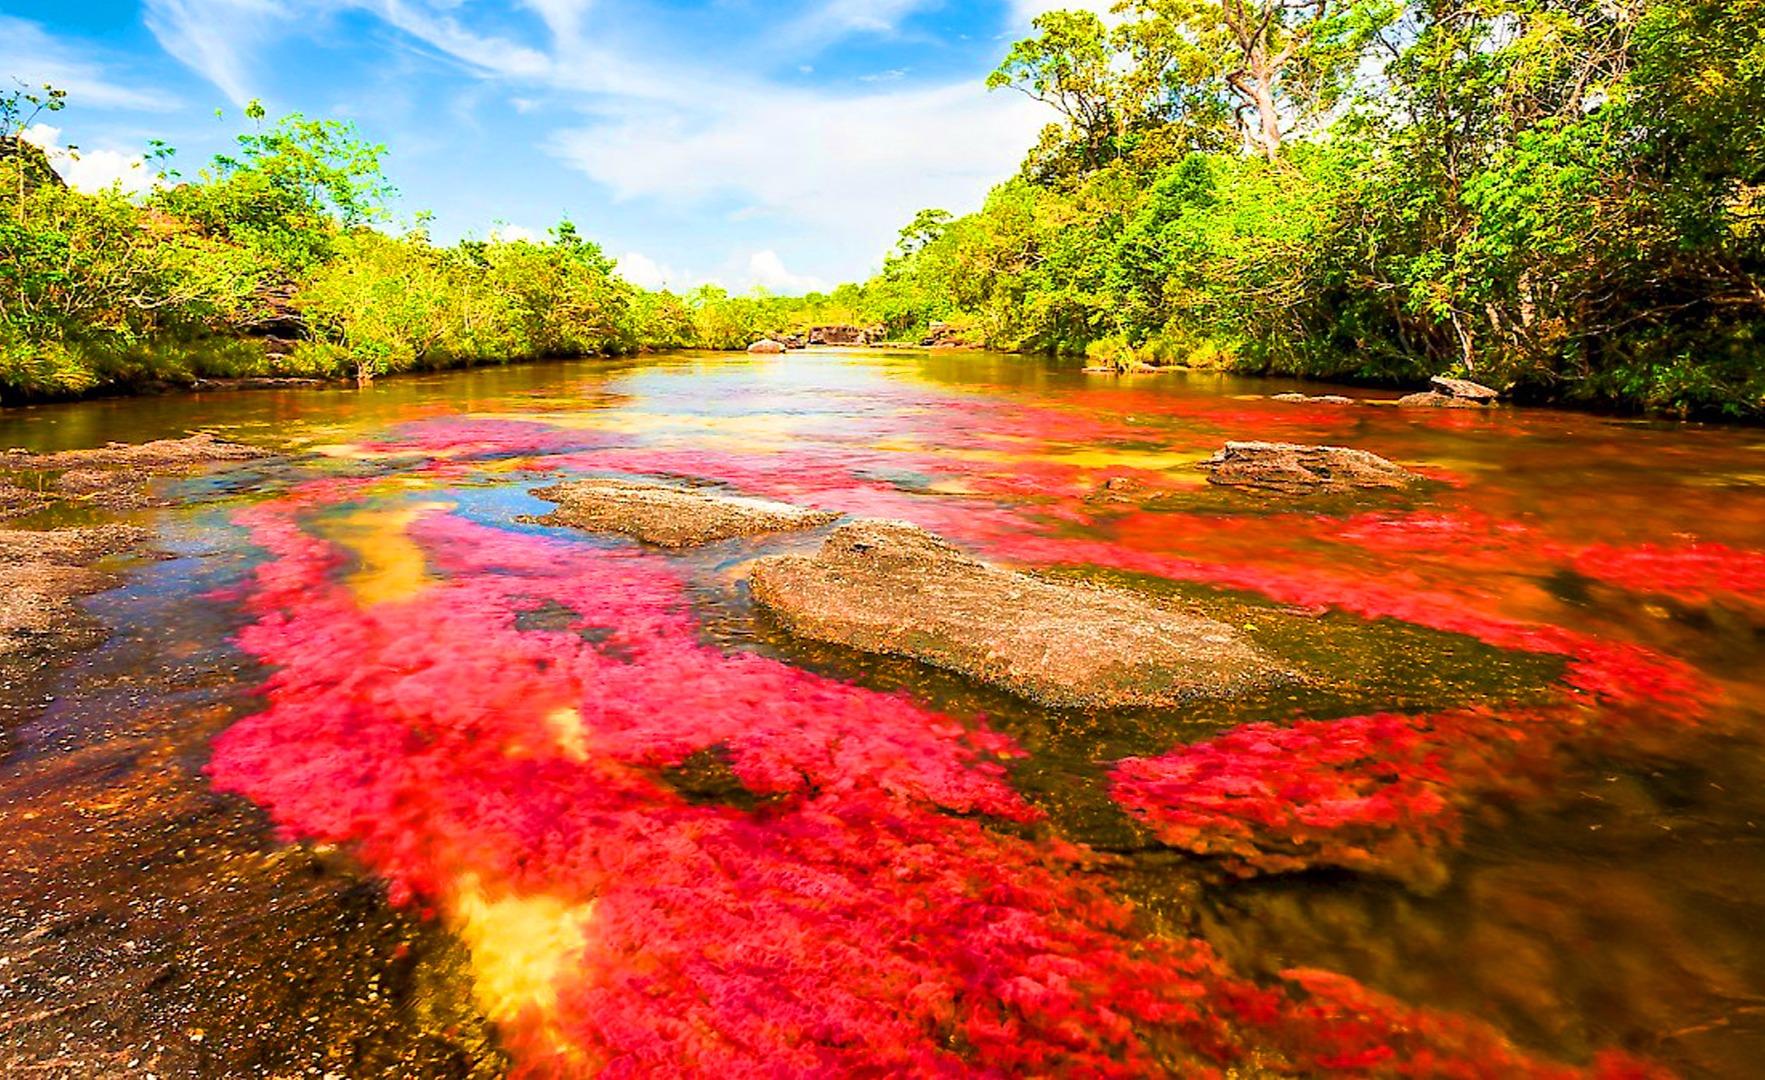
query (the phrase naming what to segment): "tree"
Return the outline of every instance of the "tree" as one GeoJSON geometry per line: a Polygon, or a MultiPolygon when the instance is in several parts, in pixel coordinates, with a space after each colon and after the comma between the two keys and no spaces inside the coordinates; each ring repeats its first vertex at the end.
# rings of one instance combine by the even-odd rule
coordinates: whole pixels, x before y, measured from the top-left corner
{"type": "MultiPolygon", "coordinates": [[[[10,145],[0,147],[5,152],[0,158],[10,157],[15,163],[17,175],[15,212],[21,222],[25,220],[27,191],[32,170],[42,155],[31,151],[24,137],[27,130],[45,113],[59,112],[66,107],[68,92],[48,84],[35,91],[19,81],[18,88],[0,96],[0,138],[10,145]]],[[[46,160],[41,160],[41,169],[50,170],[46,160]]]]}
{"type": "Polygon", "coordinates": [[[1247,144],[1274,161],[1291,132],[1329,111],[1376,31],[1395,17],[1400,5],[1390,0],[1132,0],[1123,6],[1143,24],[1142,34],[1162,30],[1164,38],[1187,43],[1202,60],[1186,66],[1203,84],[1217,81],[1232,101],[1232,117],[1247,144]]]}

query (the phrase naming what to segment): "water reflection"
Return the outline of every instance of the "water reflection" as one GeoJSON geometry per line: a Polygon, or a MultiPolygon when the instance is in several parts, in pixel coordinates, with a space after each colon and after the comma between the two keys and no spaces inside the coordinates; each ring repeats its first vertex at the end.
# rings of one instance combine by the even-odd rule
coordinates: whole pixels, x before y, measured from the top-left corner
{"type": "MultiPolygon", "coordinates": [[[[367,392],[261,392],[50,407],[0,415],[0,444],[59,449],[212,430],[289,452],[246,484],[192,482],[183,495],[223,504],[151,512],[229,566],[223,621],[193,618],[217,584],[159,580],[114,622],[157,627],[176,650],[259,661],[203,688],[206,719],[166,720],[167,744],[198,763],[216,734],[215,780],[265,809],[288,836],[339,847],[466,949],[425,993],[476,1002],[520,1062],[543,1071],[772,1059],[815,1070],[886,1059],[905,1069],[1001,1067],[1148,1072],[1218,1066],[1351,1071],[1426,1052],[1498,1072],[1620,1049],[1694,1075],[1744,1075],[1763,1047],[1759,815],[1765,580],[1765,450],[1752,430],[1630,423],[1545,411],[1474,414],[1274,403],[1289,385],[1198,374],[1103,380],[1020,357],[825,353],[534,366],[388,381],[367,392]],[[541,476],[673,476],[859,515],[907,519],[1002,561],[1200,607],[1308,670],[1301,687],[1249,700],[1139,715],[1049,711],[914,665],[795,641],[753,611],[739,578],[747,561],[815,538],[738,542],[674,556],[518,524],[541,476]],[[1269,502],[1201,485],[1192,465],[1230,437],[1356,445],[1422,470],[1434,485],[1400,501],[1269,502]],[[1343,973],[1395,1002],[1304,975],[1302,968],[1343,973]],[[1116,478],[1134,481],[1131,499],[1097,497],[1116,478]],[[886,1024],[844,1011],[886,1003],[886,1024]],[[1127,993],[1157,971],[1161,994],[1127,993]]],[[[77,662],[50,717],[69,734],[106,723],[94,680],[117,663],[107,652],[77,662]]],[[[0,800],[19,807],[23,780],[49,744],[24,739],[0,800]]],[[[180,691],[148,681],[130,699],[153,715],[176,716],[180,691]]]]}

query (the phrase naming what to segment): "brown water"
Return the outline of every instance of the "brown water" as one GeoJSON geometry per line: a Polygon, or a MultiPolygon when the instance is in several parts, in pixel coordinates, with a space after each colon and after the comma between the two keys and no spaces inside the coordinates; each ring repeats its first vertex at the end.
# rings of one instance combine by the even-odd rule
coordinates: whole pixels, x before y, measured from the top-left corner
{"type": "MultiPolygon", "coordinates": [[[[1497,1032],[1530,1061],[1581,1064],[1614,1050],[1688,1076],[1750,1076],[1765,1057],[1765,745],[1765,434],[1543,411],[1444,412],[1276,403],[1287,383],[1190,375],[1102,379],[1008,356],[823,352],[777,358],[683,355],[636,362],[564,363],[391,380],[367,390],[192,395],[0,411],[0,445],[55,451],[209,431],[281,452],[269,461],[161,483],[182,505],[123,516],[154,528],[160,553],[125,564],[127,586],[88,603],[110,642],[12,688],[0,741],[0,1068],[68,1073],[450,1075],[705,1071],[830,1074],[870,1060],[896,1071],[943,1071],[1093,1071],[998,1057],[967,1009],[1013,1009],[1001,984],[950,957],[1090,956],[1059,990],[1066,1021],[1093,1030],[1157,949],[1211,947],[1204,1009],[1225,1017],[1238,1049],[1193,1056],[1194,1035],[1120,1006],[1146,1051],[1112,1040],[1098,1053],[1139,1074],[1253,1060],[1276,1071],[1378,1071],[1423,1052],[1385,1032],[1395,1057],[1307,1056],[1321,1038],[1239,1015],[1223,980],[1278,989],[1293,968],[1338,972],[1389,998],[1368,1015],[1421,1005],[1448,1031],[1497,1032]],[[1041,709],[954,675],[794,640],[751,604],[742,577],[751,558],[816,545],[819,532],[667,554],[522,523],[547,508],[528,489],[556,475],[662,475],[864,516],[909,519],[1002,563],[1121,587],[1220,618],[1307,672],[1302,684],[1246,700],[1123,714],[1041,709]],[[1230,438],[1353,445],[1428,475],[1415,492],[1293,501],[1209,488],[1194,465],[1230,438]],[[1026,945],[991,956],[951,906],[916,911],[914,899],[986,873],[1035,900],[990,907],[978,926],[1023,918],[1026,945]],[[1230,734],[1256,723],[1317,736],[1262,749],[1230,734]],[[1062,914],[1093,895],[1129,922],[1062,914]],[[930,1013],[907,986],[963,986],[930,1013]],[[849,993],[890,1022],[834,1016],[849,993]],[[870,793],[908,817],[883,825],[870,793]]],[[[1080,1044],[1027,1012],[1007,1045],[1080,1044]]],[[[1517,1061],[1428,1035],[1496,1075],[1517,1061]]],[[[117,516],[66,507],[20,525],[83,523],[117,516]]]]}

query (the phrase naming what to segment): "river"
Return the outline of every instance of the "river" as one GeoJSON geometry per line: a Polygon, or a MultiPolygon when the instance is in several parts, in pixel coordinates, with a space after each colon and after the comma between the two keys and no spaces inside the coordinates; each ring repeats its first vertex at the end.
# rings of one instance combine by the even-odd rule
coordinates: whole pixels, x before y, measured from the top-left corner
{"type": "Polygon", "coordinates": [[[367,389],[190,394],[0,411],[0,444],[51,452],[209,431],[278,456],[159,483],[173,506],[132,511],[56,510],[20,526],[132,521],[154,531],[153,553],[120,561],[124,586],[85,601],[110,638],[9,691],[0,766],[0,1071],[182,1075],[962,1074],[1359,1073],[1457,1066],[1491,1076],[1584,1067],[1615,1075],[1755,1076],[1765,1045],[1765,433],[1512,407],[1470,412],[1274,401],[1295,384],[1197,373],[1101,378],[1024,357],[822,350],[777,358],[700,354],[478,370],[389,380],[367,389]],[[753,603],[744,579],[756,557],[815,549],[826,530],[671,551],[531,522],[551,508],[529,492],[560,476],[668,477],[851,515],[911,521],[999,564],[1120,589],[1223,620],[1304,674],[1280,690],[1161,711],[1046,710],[947,672],[796,639],[753,603]],[[1196,466],[1229,439],[1344,445],[1379,453],[1427,477],[1415,491],[1304,499],[1213,488],[1196,466]]]}

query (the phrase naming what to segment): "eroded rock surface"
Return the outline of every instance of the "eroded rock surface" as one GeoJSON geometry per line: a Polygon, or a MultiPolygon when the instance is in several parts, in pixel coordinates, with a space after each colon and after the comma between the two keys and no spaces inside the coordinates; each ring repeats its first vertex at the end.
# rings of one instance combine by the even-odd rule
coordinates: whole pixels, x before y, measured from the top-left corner
{"type": "Polygon", "coordinates": [[[621,534],[664,547],[683,548],[745,536],[812,528],[834,522],[840,514],[655,482],[598,479],[571,482],[532,491],[535,496],[560,505],[558,510],[547,516],[531,519],[539,524],[621,534]]]}
{"type": "Polygon", "coordinates": [[[1423,478],[1380,456],[1353,448],[1260,442],[1232,442],[1201,466],[1215,485],[1258,489],[1290,494],[1307,494],[1350,491],[1360,489],[1398,489],[1418,482],[1423,478]]]}
{"type": "Polygon", "coordinates": [[[786,353],[788,349],[784,343],[768,338],[754,343],[746,350],[752,354],[769,354],[773,355],[786,353]]]}
{"type": "Polygon", "coordinates": [[[1472,381],[1441,376],[1435,376],[1430,380],[1435,391],[1452,398],[1484,404],[1492,404],[1500,398],[1500,391],[1472,381]]]}
{"type": "Polygon", "coordinates": [[[751,578],[754,597],[796,635],[877,653],[905,657],[970,676],[1048,706],[1113,708],[1175,705],[1189,700],[1235,696],[1292,678],[1288,671],[1222,623],[1159,605],[1123,590],[1045,580],[983,563],[931,533],[901,522],[859,521],[838,528],[816,556],[779,556],[757,562],[751,578]]]}
{"type": "Polygon", "coordinates": [[[141,444],[111,443],[102,448],[41,454],[15,449],[8,452],[0,462],[8,467],[39,469],[81,469],[119,467],[160,469],[213,463],[249,461],[271,456],[270,452],[259,448],[223,440],[208,433],[197,433],[182,439],[158,440],[141,444]]]}
{"type": "Polygon", "coordinates": [[[34,512],[48,505],[49,500],[39,492],[0,480],[0,519],[23,516],[34,512]]]}
{"type": "Polygon", "coordinates": [[[91,564],[105,556],[128,550],[144,542],[148,534],[142,529],[122,525],[50,531],[0,530],[0,661],[93,644],[103,636],[79,611],[74,599],[113,588],[117,583],[113,576],[93,568],[91,564]]]}
{"type": "Polygon", "coordinates": [[[170,504],[153,492],[149,482],[157,476],[181,474],[206,465],[235,464],[273,456],[269,451],[200,433],[181,439],[168,439],[139,444],[112,443],[102,448],[39,454],[16,448],[0,456],[0,470],[10,469],[57,473],[44,497],[72,500],[115,510],[131,510],[170,504]]]}
{"type": "Polygon", "coordinates": [[[1344,405],[1356,405],[1355,399],[1341,395],[1310,395],[1295,392],[1274,395],[1273,400],[1289,403],[1344,405]]]}

